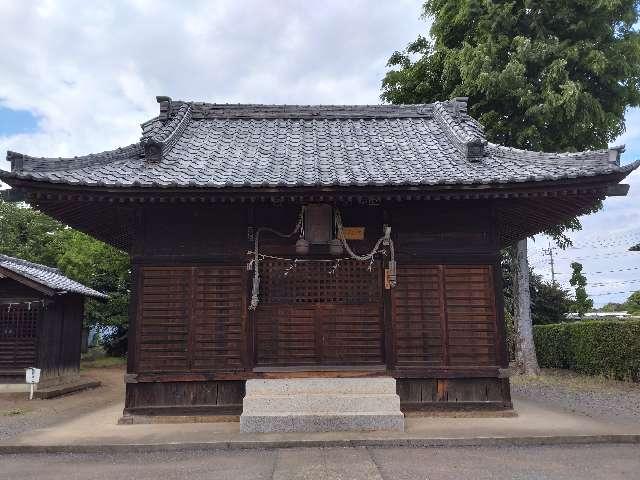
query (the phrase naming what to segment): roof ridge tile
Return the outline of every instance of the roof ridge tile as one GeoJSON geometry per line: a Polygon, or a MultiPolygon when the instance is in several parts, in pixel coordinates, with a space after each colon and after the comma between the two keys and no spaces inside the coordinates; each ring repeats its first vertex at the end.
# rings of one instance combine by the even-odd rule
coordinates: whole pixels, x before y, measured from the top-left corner
{"type": "Polygon", "coordinates": [[[437,102],[434,106],[434,116],[438,121],[454,146],[470,161],[480,161],[484,155],[484,148],[487,143],[482,126],[473,119],[467,115],[467,97],[458,97],[451,101],[443,102],[437,102]]]}

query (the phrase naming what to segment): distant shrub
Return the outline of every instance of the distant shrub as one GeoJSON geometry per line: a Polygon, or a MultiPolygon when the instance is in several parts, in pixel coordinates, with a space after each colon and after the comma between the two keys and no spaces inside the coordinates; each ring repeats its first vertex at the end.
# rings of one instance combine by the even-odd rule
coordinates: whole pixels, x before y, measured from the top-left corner
{"type": "Polygon", "coordinates": [[[601,375],[620,380],[640,381],[640,320],[596,320],[534,326],[534,339],[539,363],[542,368],[564,368],[591,375],[601,375]]]}

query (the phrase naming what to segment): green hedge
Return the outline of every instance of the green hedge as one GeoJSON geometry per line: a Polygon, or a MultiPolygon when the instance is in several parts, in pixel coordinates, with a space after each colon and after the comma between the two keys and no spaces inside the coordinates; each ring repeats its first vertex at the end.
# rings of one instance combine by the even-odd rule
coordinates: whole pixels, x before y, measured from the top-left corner
{"type": "Polygon", "coordinates": [[[575,322],[534,326],[534,339],[539,363],[542,368],[564,368],[591,375],[600,375],[621,380],[640,381],[640,321],[579,321],[575,322]]]}

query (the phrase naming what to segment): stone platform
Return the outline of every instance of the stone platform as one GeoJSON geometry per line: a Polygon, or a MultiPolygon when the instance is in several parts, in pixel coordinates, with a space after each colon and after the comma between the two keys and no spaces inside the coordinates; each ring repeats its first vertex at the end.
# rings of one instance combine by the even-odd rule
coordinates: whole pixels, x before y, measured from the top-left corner
{"type": "Polygon", "coordinates": [[[322,432],[355,430],[360,431],[404,431],[404,417],[400,410],[400,400],[396,392],[395,379],[390,377],[377,377],[375,378],[320,378],[288,379],[252,379],[246,381],[246,393],[243,403],[243,412],[240,418],[240,431],[246,433],[289,432],[322,432]]]}

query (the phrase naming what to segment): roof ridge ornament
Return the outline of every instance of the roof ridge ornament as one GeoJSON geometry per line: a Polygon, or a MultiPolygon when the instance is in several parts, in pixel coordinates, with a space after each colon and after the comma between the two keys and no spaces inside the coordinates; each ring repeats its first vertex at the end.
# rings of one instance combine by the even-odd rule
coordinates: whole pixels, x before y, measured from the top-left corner
{"type": "Polygon", "coordinates": [[[609,153],[609,162],[614,164],[618,166],[620,166],[620,160],[621,154],[625,152],[626,148],[626,147],[623,143],[622,145],[618,145],[611,147],[608,149],[609,153]]]}
{"type": "Polygon", "coordinates": [[[159,103],[160,107],[159,120],[164,121],[170,118],[172,111],[172,101],[171,97],[167,96],[156,96],[156,101],[159,103]]]}
{"type": "Polygon", "coordinates": [[[9,150],[6,154],[6,160],[10,162],[11,166],[11,171],[15,172],[19,172],[24,170],[24,155],[20,153],[9,150]]]}
{"type": "Polygon", "coordinates": [[[459,118],[461,113],[467,114],[467,109],[468,97],[456,97],[452,99],[453,109],[454,116],[459,118]]]}
{"type": "Polygon", "coordinates": [[[434,116],[449,139],[459,152],[468,160],[472,162],[478,162],[483,158],[485,146],[487,145],[487,141],[484,136],[482,128],[477,122],[467,115],[467,105],[468,97],[456,97],[450,101],[444,102],[436,102],[434,105],[434,116]]]}

